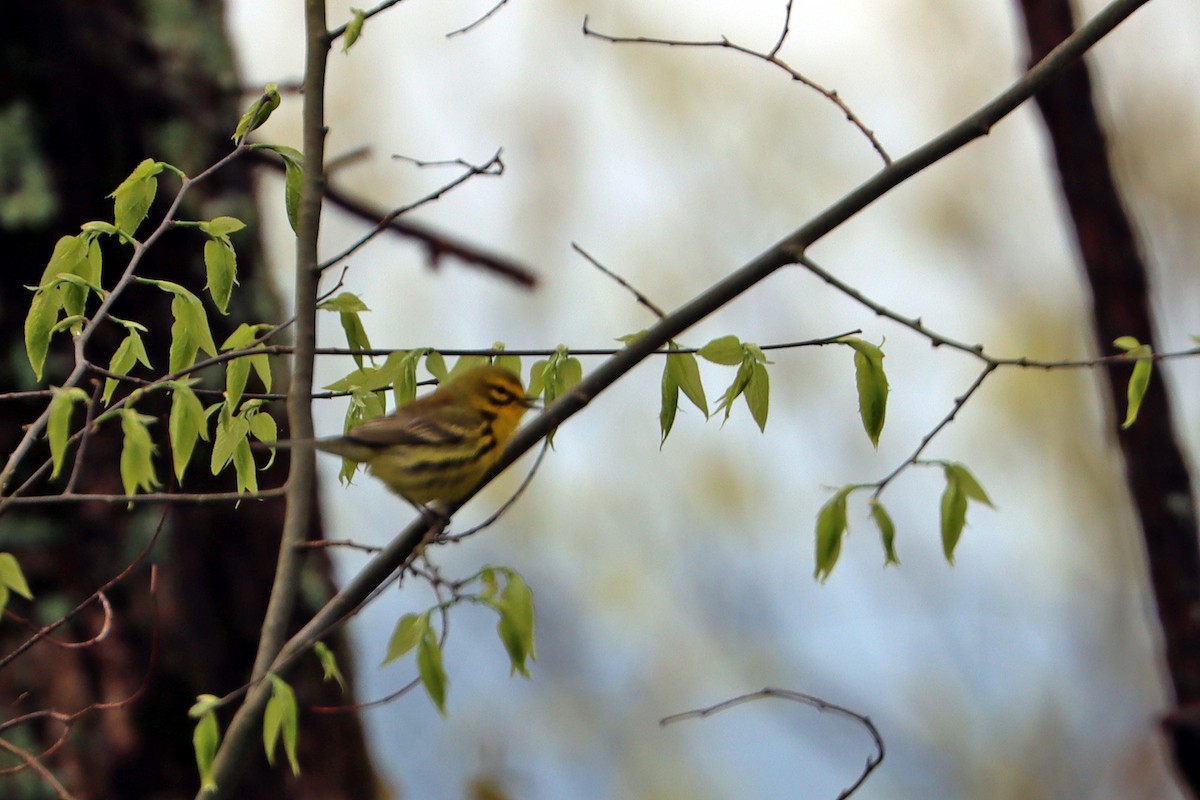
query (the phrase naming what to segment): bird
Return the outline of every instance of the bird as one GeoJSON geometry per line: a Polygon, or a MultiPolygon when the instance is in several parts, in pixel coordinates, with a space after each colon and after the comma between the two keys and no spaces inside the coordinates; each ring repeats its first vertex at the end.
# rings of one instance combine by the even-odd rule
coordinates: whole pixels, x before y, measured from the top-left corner
{"type": "Polygon", "coordinates": [[[502,454],[525,412],[536,405],[535,399],[527,397],[519,376],[507,368],[494,365],[475,366],[442,383],[436,390],[397,408],[393,413],[363,422],[342,436],[310,440],[315,448],[367,466],[368,471],[396,494],[424,512],[431,503],[451,504],[470,493],[502,454]]]}

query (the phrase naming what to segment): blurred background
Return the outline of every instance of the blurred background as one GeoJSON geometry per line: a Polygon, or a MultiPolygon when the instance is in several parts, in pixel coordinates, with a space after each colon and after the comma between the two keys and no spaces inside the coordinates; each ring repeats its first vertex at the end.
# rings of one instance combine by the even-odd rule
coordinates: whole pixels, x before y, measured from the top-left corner
{"type": "MultiPolygon", "coordinates": [[[[910,469],[885,492],[903,566],[887,567],[863,497],[854,496],[842,559],[826,584],[813,581],[813,521],[834,486],[879,479],[904,460],[973,380],[980,365],[874,315],[798,267],[780,272],[680,338],[691,347],[728,333],[764,345],[852,331],[884,346],[892,394],[880,448],[872,449],[858,419],[851,351],[843,347],[773,352],[770,419],[762,435],[740,401],[726,425],[683,405],[669,440],[658,447],[660,361],[650,359],[565,425],[529,491],[492,530],[432,555],[447,577],[466,577],[486,563],[516,568],[536,591],[539,657],[531,681],[512,678],[489,611],[457,608],[445,657],[451,683],[446,720],[419,690],[365,715],[377,761],[398,798],[465,797],[470,781],[494,782],[515,799],[833,797],[856,778],[873,745],[861,726],[799,705],[763,700],[709,719],[660,728],[659,718],[770,685],[811,693],[871,717],[886,740],[887,758],[857,798],[1177,798],[1156,730],[1163,697],[1156,625],[1112,433],[1117,424],[1091,371],[999,371],[925,454],[968,464],[998,508],[971,507],[954,567],[943,560],[938,530],[939,469],[910,469]]],[[[612,35],[731,41],[765,52],[780,36],[785,4],[603,0],[512,3],[468,35],[446,36],[489,10],[490,2],[400,5],[370,20],[356,47],[331,59],[329,157],[368,146],[371,158],[336,171],[332,184],[387,209],[409,202],[456,176],[454,168],[421,169],[391,156],[482,162],[503,147],[504,176],[475,179],[412,218],[535,268],[542,284],[528,293],[454,261],[432,272],[419,245],[384,236],[351,257],[345,283],[374,309],[363,318],[376,347],[598,348],[653,322],[631,295],[570,250],[574,241],[669,311],[756,255],[881,168],[879,156],[833,104],[768,64],[728,51],[611,44],[581,35],[581,21],[612,35]]],[[[819,264],[889,308],[998,355],[1059,359],[1090,357],[1087,306],[1037,117],[1025,106],[979,140],[891,193],[810,250],[819,264]]],[[[896,158],[955,123],[1018,77],[1027,58],[1011,2],[852,1],[796,5],[782,59],[843,98],[896,158]]],[[[1163,343],[1182,350],[1200,328],[1194,274],[1200,160],[1195,150],[1200,9],[1182,0],[1155,0],[1098,46],[1090,57],[1127,199],[1151,257],[1163,343]]],[[[297,80],[302,66],[299,4],[274,0],[229,0],[230,20],[248,86],[297,80]]],[[[411,511],[367,477],[343,488],[332,458],[321,463],[328,536],[381,545],[401,528],[411,511]]],[[[416,673],[411,658],[378,667],[397,616],[437,602],[414,582],[386,594],[353,622],[364,701],[391,693],[416,673]]],[[[269,248],[286,299],[292,250],[279,180],[262,184],[269,248]]],[[[1199,380],[1193,360],[1163,364],[1193,457],[1199,380]]],[[[454,519],[461,530],[500,505],[533,461],[529,456],[454,519]]],[[[299,99],[290,96],[258,139],[298,145],[299,99]]],[[[362,223],[330,209],[321,238],[329,256],[366,231],[362,223]]],[[[704,364],[701,373],[713,405],[735,370],[704,364]]],[[[318,432],[340,432],[344,403],[318,403],[318,432]]],[[[348,358],[320,360],[317,380],[327,384],[353,368],[348,358]]],[[[335,316],[327,314],[320,344],[344,344],[335,316]]],[[[349,4],[330,2],[332,25],[350,18],[349,4]]],[[[338,569],[351,576],[363,557],[345,552],[338,569]]]]}

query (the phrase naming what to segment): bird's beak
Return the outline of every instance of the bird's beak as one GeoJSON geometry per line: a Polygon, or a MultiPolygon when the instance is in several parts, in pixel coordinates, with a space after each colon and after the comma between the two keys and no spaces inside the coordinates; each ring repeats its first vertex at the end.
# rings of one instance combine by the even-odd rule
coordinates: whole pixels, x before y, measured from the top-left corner
{"type": "Polygon", "coordinates": [[[528,409],[539,409],[541,406],[537,398],[525,396],[520,401],[523,406],[528,409]]]}

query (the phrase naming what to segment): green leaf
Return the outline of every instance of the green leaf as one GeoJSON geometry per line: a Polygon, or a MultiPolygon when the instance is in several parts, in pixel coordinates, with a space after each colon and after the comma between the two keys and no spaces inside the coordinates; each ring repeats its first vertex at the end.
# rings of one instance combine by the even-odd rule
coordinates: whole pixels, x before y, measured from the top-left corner
{"type": "Polygon", "coordinates": [[[437,637],[432,628],[427,626],[420,641],[417,653],[417,663],[419,675],[426,690],[442,717],[447,715],[445,703],[448,686],[448,678],[443,666],[441,648],[437,637]]]}
{"type": "Polygon", "coordinates": [[[257,478],[257,470],[253,455],[248,439],[243,438],[235,447],[232,461],[235,467],[236,485],[238,493],[257,493],[258,489],[257,478]]]}
{"type": "Polygon", "coordinates": [[[169,417],[169,436],[171,441],[174,472],[178,482],[182,483],[185,470],[191,459],[198,437],[208,441],[207,420],[203,405],[187,383],[182,381],[174,381],[170,384],[172,388],[172,402],[169,417]]]}
{"type": "MultiPolygon", "coordinates": [[[[135,328],[127,326],[128,334],[114,353],[109,365],[108,371],[122,375],[127,375],[136,363],[140,363],[149,368],[151,367],[143,340],[135,328]]],[[[110,403],[113,392],[118,384],[118,380],[114,378],[106,378],[101,402],[106,406],[110,403]]]]}
{"type": "Polygon", "coordinates": [[[347,684],[337,662],[335,653],[321,641],[316,641],[313,647],[314,653],[318,658],[323,670],[323,677],[324,681],[335,680],[344,694],[348,689],[347,684]]]}
{"type": "Polygon", "coordinates": [[[674,363],[678,386],[697,409],[707,418],[709,414],[706,396],[701,380],[697,361],[694,355],[690,353],[675,353],[667,356],[667,361],[674,363]]]}
{"type": "Polygon", "coordinates": [[[668,356],[664,365],[661,383],[660,427],[661,431],[660,448],[664,445],[672,427],[677,413],[678,401],[680,387],[678,381],[677,369],[673,368],[670,355],[668,356]]]}
{"type": "Polygon", "coordinates": [[[281,99],[275,83],[267,83],[262,95],[254,101],[239,121],[232,138],[236,144],[241,144],[249,133],[264,124],[276,108],[280,105],[281,99]]]}
{"type": "Polygon", "coordinates": [[[223,405],[219,414],[215,437],[213,443],[210,465],[211,474],[216,475],[232,461],[239,446],[245,443],[249,432],[249,424],[243,415],[234,416],[228,410],[228,405],[223,405]]]}
{"type": "Polygon", "coordinates": [[[293,232],[298,233],[298,210],[303,191],[304,179],[303,167],[299,161],[285,160],[285,208],[288,220],[293,232]]]}
{"type": "Polygon", "coordinates": [[[53,469],[51,476],[52,481],[58,477],[64,462],[70,432],[69,425],[75,402],[88,400],[87,394],[77,386],[66,390],[55,387],[49,407],[49,413],[47,429],[47,436],[52,456],[53,469]]]}
{"type": "Polygon", "coordinates": [[[279,155],[284,162],[285,170],[285,205],[288,221],[294,233],[297,229],[297,214],[303,186],[303,154],[294,148],[285,146],[259,143],[250,145],[251,149],[269,150],[279,155]]]}
{"type": "Polygon", "coordinates": [[[870,516],[880,531],[881,539],[885,554],[885,566],[893,564],[899,565],[900,563],[894,547],[895,535],[895,526],[888,512],[878,500],[872,499],[870,503],[870,516]]]}
{"type": "Polygon", "coordinates": [[[294,692],[288,683],[273,673],[269,673],[267,677],[271,681],[272,696],[268,702],[264,713],[263,732],[265,750],[269,764],[274,765],[275,748],[282,735],[284,747],[293,775],[300,775],[300,769],[297,756],[298,730],[298,709],[294,692]]]}
{"type": "Polygon", "coordinates": [[[723,421],[727,421],[731,413],[733,404],[736,400],[745,390],[753,375],[755,362],[751,360],[745,360],[741,362],[733,381],[722,396],[717,405],[716,413],[724,411],[723,421]]]}
{"type": "Polygon", "coordinates": [[[1126,430],[1135,423],[1151,378],[1153,363],[1150,357],[1153,353],[1150,345],[1141,343],[1133,336],[1123,336],[1114,341],[1115,346],[1138,358],[1134,365],[1127,387],[1127,413],[1121,427],[1126,430]]]}
{"type": "Polygon", "coordinates": [[[85,234],[98,234],[115,235],[119,233],[119,229],[114,225],[105,221],[90,221],[81,225],[81,229],[85,234]]]}
{"type": "Polygon", "coordinates": [[[951,462],[942,462],[948,480],[952,479],[958,483],[961,492],[968,498],[984,504],[991,508],[995,507],[983,488],[967,467],[961,463],[951,462]]]}
{"type": "Polygon", "coordinates": [[[345,291],[323,301],[316,307],[321,310],[342,313],[352,313],[367,312],[371,310],[360,297],[353,293],[345,291]]]}
{"type": "Polygon", "coordinates": [[[732,334],[714,339],[699,349],[697,354],[710,362],[727,366],[732,366],[741,364],[744,358],[745,350],[741,341],[732,334]]]}
{"type": "Polygon", "coordinates": [[[847,486],[837,491],[832,498],[825,503],[819,511],[816,526],[816,563],[814,577],[822,582],[828,579],[839,558],[842,541],[847,528],[847,497],[857,486],[847,486]]]}
{"type": "Polygon", "coordinates": [[[387,651],[381,666],[388,664],[402,657],[418,645],[430,626],[429,612],[419,614],[406,614],[399,619],[389,640],[387,651]]]}
{"type": "Polygon", "coordinates": [[[7,552],[0,552],[0,585],[18,594],[28,600],[32,600],[33,596],[22,570],[15,556],[7,552]]]}
{"type": "Polygon", "coordinates": [[[206,233],[215,238],[226,237],[230,234],[241,230],[246,227],[245,223],[236,217],[228,216],[220,216],[211,220],[198,223],[198,227],[206,233]]]}
{"type": "Polygon", "coordinates": [[[692,353],[680,353],[678,344],[672,341],[668,343],[669,352],[666,357],[662,382],[662,407],[660,413],[660,425],[662,432],[660,447],[665,441],[673,424],[678,404],[679,391],[682,390],[685,395],[707,418],[709,414],[705,392],[701,381],[697,361],[692,353]]]}
{"type": "Polygon", "coordinates": [[[888,388],[888,382],[882,365],[884,354],[879,347],[854,337],[843,337],[838,341],[853,348],[855,352],[854,358],[860,417],[864,428],[873,446],[878,447],[879,438],[885,423],[888,388]]]}
{"type": "Polygon", "coordinates": [[[227,314],[233,286],[237,284],[237,266],[236,253],[230,241],[224,237],[210,239],[205,243],[204,252],[207,280],[206,287],[221,314],[227,314]]]}
{"type": "Polygon", "coordinates": [[[271,415],[266,413],[256,413],[248,417],[250,434],[260,441],[265,443],[272,444],[278,440],[278,430],[277,423],[271,415]]]}
{"type": "Polygon", "coordinates": [[[343,37],[343,53],[347,53],[350,49],[358,40],[361,35],[366,17],[366,12],[360,9],[352,8],[350,10],[353,15],[351,19],[347,24],[343,37]]]}
{"type": "Polygon", "coordinates": [[[769,406],[769,379],[767,371],[763,364],[756,361],[752,364],[750,378],[745,387],[744,398],[753,418],[758,425],[761,432],[765,432],[769,406]]]}
{"type": "MultiPolygon", "coordinates": [[[[519,356],[499,353],[491,359],[494,365],[507,369],[519,376],[522,374],[521,360],[519,356]]],[[[504,344],[501,342],[494,342],[493,349],[499,351],[504,351],[504,344]]]]}
{"type": "Polygon", "coordinates": [[[210,703],[208,709],[200,713],[194,713],[209,697],[213,702],[218,699],[211,695],[200,695],[200,702],[195,705],[189,714],[198,719],[193,734],[193,746],[202,788],[206,790],[213,790],[217,789],[213,767],[221,736],[219,724],[210,703]]]}
{"type": "Polygon", "coordinates": [[[156,450],[147,426],[154,421],[153,417],[142,415],[130,408],[122,408],[120,412],[124,439],[120,462],[120,471],[124,490],[127,495],[135,495],[139,490],[152,491],[161,485],[156,477],[153,462],[153,456],[156,450]]]}
{"type": "Polygon", "coordinates": [[[965,526],[968,501],[957,474],[947,469],[946,474],[946,487],[941,497],[940,512],[941,534],[945,558],[949,563],[954,564],[954,552],[965,526]]]}
{"type": "Polygon", "coordinates": [[[236,358],[226,363],[226,387],[225,392],[226,402],[229,406],[231,413],[236,411],[245,389],[248,379],[251,366],[249,358],[236,358]]]}
{"type": "Polygon", "coordinates": [[[535,612],[532,592],[521,576],[509,569],[505,587],[493,605],[501,616],[497,624],[497,633],[510,657],[511,674],[519,673],[525,677],[529,678],[528,660],[536,660],[535,631],[535,612]]]}
{"type": "Polygon", "coordinates": [[[216,348],[202,303],[196,296],[186,291],[177,293],[172,302],[172,312],[174,319],[171,331],[172,337],[169,359],[169,370],[173,373],[183,370],[195,363],[198,349],[211,356],[216,356],[216,348]]]}
{"type": "Polygon", "coordinates": [[[470,369],[488,364],[489,360],[487,356],[479,355],[462,355],[456,360],[454,365],[449,371],[449,379],[459,375],[470,369]]]}
{"type": "Polygon", "coordinates": [[[438,352],[430,349],[425,356],[425,368],[430,374],[440,382],[447,380],[449,376],[449,371],[445,363],[444,357],[438,352]]]}
{"type": "Polygon", "coordinates": [[[45,359],[47,355],[53,328],[57,320],[61,304],[60,297],[55,290],[36,290],[30,308],[25,320],[24,333],[27,357],[37,380],[41,382],[45,359]]]}
{"type": "Polygon", "coordinates": [[[157,193],[157,175],[163,170],[163,164],[152,159],[146,159],[118,186],[110,196],[114,199],[114,221],[117,228],[124,233],[132,237],[136,230],[145,219],[157,193]]]}

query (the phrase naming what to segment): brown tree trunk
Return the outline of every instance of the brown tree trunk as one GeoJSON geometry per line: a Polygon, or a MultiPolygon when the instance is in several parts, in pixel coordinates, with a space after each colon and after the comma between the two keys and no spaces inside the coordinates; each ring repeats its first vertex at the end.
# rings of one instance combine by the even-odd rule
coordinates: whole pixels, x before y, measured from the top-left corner
{"type": "MultiPolygon", "coordinates": [[[[1194,497],[1188,470],[1178,442],[1165,383],[1155,378],[1144,401],[1136,424],[1116,434],[1124,457],[1127,483],[1141,527],[1163,638],[1164,658],[1176,707],[1166,717],[1166,729],[1181,778],[1194,796],[1200,796],[1200,723],[1195,714],[1200,698],[1200,553],[1194,497]]],[[[1099,352],[1113,352],[1112,341],[1121,335],[1133,335],[1143,342],[1155,342],[1154,322],[1148,291],[1147,266],[1114,180],[1105,139],[1093,102],[1091,82],[1085,63],[1072,66],[1037,96],[1059,170],[1061,190],[1071,217],[1084,271],[1092,296],[1096,345],[1099,352]]],[[[1020,0],[1033,62],[1040,59],[1074,30],[1069,0],[1020,0]]],[[[1110,369],[1107,377],[1112,409],[1124,408],[1129,368],[1110,369]]]]}
{"type": "MultiPolygon", "coordinates": [[[[0,34],[0,248],[4,258],[0,318],[6,350],[0,362],[0,392],[36,388],[23,350],[22,325],[31,295],[22,285],[37,285],[56,239],[95,219],[112,219],[112,201],[104,198],[144,157],[162,159],[193,175],[226,153],[243,100],[219,0],[41,0],[7,4],[0,34]]],[[[198,787],[187,709],[199,693],[225,694],[247,680],[274,569],[283,506],[282,500],[172,507],[150,560],[158,566],[157,591],[150,594],[150,563],[143,563],[110,594],[113,628],[104,640],[78,650],[42,642],[0,672],[0,720],[45,708],[70,713],[93,704],[134,700],[84,715],[71,728],[63,745],[41,760],[76,798],[191,798],[198,787]]],[[[12,603],[44,624],[70,608],[127,566],[163,517],[163,507],[95,503],[14,509],[0,520],[0,550],[16,553],[37,595],[34,604],[12,603]]],[[[305,705],[350,703],[312,661],[296,673],[294,683],[301,706],[301,777],[293,778],[286,766],[272,768],[257,754],[241,787],[243,797],[372,798],[377,790],[356,716],[306,714],[305,705]]],[[[195,188],[179,215],[195,220],[228,213],[247,222],[250,230],[235,234],[241,283],[227,317],[208,309],[217,344],[241,322],[276,322],[279,310],[263,269],[249,163],[236,164],[195,188]]],[[[200,295],[205,282],[200,238],[178,229],[152,249],[143,274],[183,283],[200,295]]],[[[171,318],[169,303],[158,290],[135,286],[113,312],[147,326],[151,361],[158,372],[165,371],[171,318]]],[[[93,440],[76,491],[119,493],[119,436],[112,431],[93,440]]],[[[45,400],[0,403],[0,453],[7,455],[45,400]]],[[[41,753],[65,732],[62,725],[44,721],[3,735],[33,753],[41,753]]],[[[186,491],[231,490],[231,478],[209,476],[206,453],[200,453],[184,478],[186,491]]],[[[31,770],[0,778],[0,797],[44,796],[31,770]]],[[[315,554],[303,615],[331,589],[327,559],[315,554]]],[[[62,640],[83,640],[95,635],[103,617],[97,607],[55,633],[62,640]]],[[[67,337],[59,336],[46,363],[46,381],[61,380],[69,357],[67,337]]],[[[0,624],[0,656],[28,637],[28,630],[7,619],[0,624]]],[[[114,329],[95,338],[90,358],[104,365],[123,331],[114,329]]],[[[108,247],[104,279],[110,283],[129,257],[129,248],[108,247]]],[[[139,402],[137,410],[158,415],[157,440],[165,442],[164,406],[139,402]]],[[[164,173],[152,222],[178,184],[164,173]]],[[[159,447],[158,477],[170,484],[166,444],[159,447]]],[[[347,674],[351,664],[339,643],[331,641],[347,674]]],[[[53,494],[62,485],[42,483],[34,491],[53,494]]],[[[201,385],[221,388],[218,370],[201,385]]]]}

